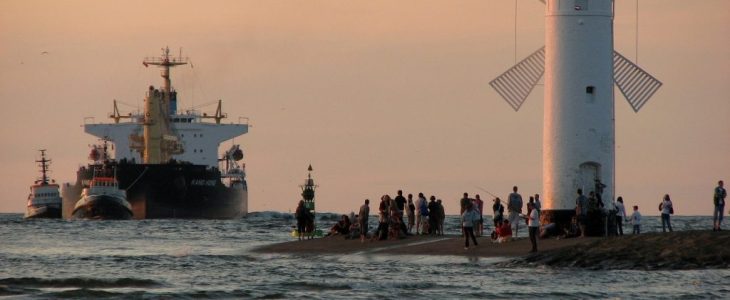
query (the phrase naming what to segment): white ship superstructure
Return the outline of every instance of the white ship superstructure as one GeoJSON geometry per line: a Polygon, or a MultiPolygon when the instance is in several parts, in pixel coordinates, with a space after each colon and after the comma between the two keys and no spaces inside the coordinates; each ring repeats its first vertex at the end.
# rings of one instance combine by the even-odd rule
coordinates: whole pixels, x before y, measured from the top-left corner
{"type": "MultiPolygon", "coordinates": [[[[248,123],[234,124],[222,124],[218,122],[207,122],[207,118],[214,118],[196,111],[187,111],[183,113],[173,113],[169,118],[172,131],[177,134],[183,149],[182,153],[172,155],[173,159],[194,164],[207,165],[211,167],[219,167],[218,150],[221,143],[247,133],[248,129],[248,123]]],[[[144,120],[144,115],[140,112],[121,117],[125,117],[129,120],[112,123],[84,124],[85,132],[99,138],[107,140],[114,144],[113,155],[117,161],[125,159],[129,161],[142,162],[143,158],[140,152],[131,147],[134,142],[133,137],[142,135],[144,120]]]]}

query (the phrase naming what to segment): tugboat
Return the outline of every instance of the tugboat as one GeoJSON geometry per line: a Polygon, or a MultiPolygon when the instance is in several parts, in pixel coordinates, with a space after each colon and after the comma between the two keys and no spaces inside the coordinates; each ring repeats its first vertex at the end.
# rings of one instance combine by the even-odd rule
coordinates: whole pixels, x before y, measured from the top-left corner
{"type": "Polygon", "coordinates": [[[114,166],[111,165],[106,153],[107,145],[104,143],[102,155],[99,154],[99,147],[94,147],[90,155],[90,159],[100,160],[104,162],[98,168],[94,168],[94,175],[90,181],[87,188],[83,189],[80,200],[75,205],[73,211],[73,219],[80,219],[119,220],[127,220],[132,219],[133,214],[131,205],[126,199],[126,192],[119,188],[119,184],[114,173],[114,166]]]}
{"type": "Polygon", "coordinates": [[[36,161],[41,169],[42,177],[35,181],[34,185],[30,186],[30,193],[28,197],[26,212],[24,217],[27,219],[34,218],[61,218],[62,212],[61,207],[62,203],[62,199],[59,192],[59,185],[55,183],[55,180],[50,180],[48,176],[49,171],[48,167],[51,160],[45,158],[45,149],[41,150],[39,150],[41,154],[41,159],[36,161]]]}
{"type": "Polygon", "coordinates": [[[126,191],[126,199],[131,206],[133,219],[178,218],[228,219],[247,215],[248,206],[245,164],[239,164],[243,157],[243,151],[235,144],[220,157],[219,152],[220,144],[248,132],[247,118],[238,118],[238,122],[222,123],[228,116],[222,110],[222,100],[217,101],[218,106],[214,114],[202,113],[195,109],[180,111],[177,106],[178,94],[171,82],[170,71],[175,67],[188,64],[189,58],[171,55],[169,48],[163,48],[162,57],[144,58],[143,66],[158,66],[164,83],[158,88],[151,86],[146,90],[143,112],[120,113],[115,100],[113,110],[109,117],[114,121],[109,123],[84,123],[85,132],[112,144],[110,154],[113,158],[106,162],[95,161],[78,169],[76,181],[63,185],[64,218],[70,218],[74,215],[71,209],[81,196],[83,189],[88,188],[99,169],[113,168],[119,188],[126,191]]]}

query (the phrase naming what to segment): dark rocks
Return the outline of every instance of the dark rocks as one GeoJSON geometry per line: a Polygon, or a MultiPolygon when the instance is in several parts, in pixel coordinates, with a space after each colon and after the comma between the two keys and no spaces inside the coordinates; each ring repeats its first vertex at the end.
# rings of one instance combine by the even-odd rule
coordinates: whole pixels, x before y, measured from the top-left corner
{"type": "Polygon", "coordinates": [[[515,267],[530,265],[541,265],[562,268],[578,268],[596,270],[611,270],[624,269],[647,270],[674,270],[720,268],[730,268],[730,232],[694,231],[683,231],[670,233],[654,233],[607,238],[534,254],[521,258],[502,263],[500,265],[515,267]]]}

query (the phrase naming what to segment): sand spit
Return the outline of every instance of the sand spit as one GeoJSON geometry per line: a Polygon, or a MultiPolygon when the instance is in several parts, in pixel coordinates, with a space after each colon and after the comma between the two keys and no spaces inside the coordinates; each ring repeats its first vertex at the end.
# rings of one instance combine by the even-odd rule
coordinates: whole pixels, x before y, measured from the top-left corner
{"type": "MultiPolygon", "coordinates": [[[[403,239],[379,241],[366,241],[362,243],[358,240],[347,240],[339,236],[335,236],[303,241],[294,241],[268,245],[254,249],[255,252],[266,253],[287,253],[316,255],[321,254],[368,254],[372,253],[393,254],[428,255],[445,255],[491,257],[519,257],[527,254],[531,247],[528,238],[521,238],[511,242],[500,244],[493,243],[488,237],[477,238],[479,245],[465,250],[463,237],[451,235],[441,236],[418,236],[414,235],[403,239]]],[[[551,250],[583,243],[594,240],[594,238],[586,239],[565,239],[561,240],[549,239],[540,241],[540,249],[551,250]]]]}
{"type": "Polygon", "coordinates": [[[294,241],[268,245],[253,249],[256,253],[285,253],[303,255],[342,254],[375,254],[438,255],[486,257],[511,257],[512,259],[498,264],[507,267],[519,267],[541,265],[551,267],[561,267],[601,270],[621,269],[660,270],[721,268],[730,268],[730,231],[717,232],[707,231],[682,231],[670,233],[650,233],[638,235],[626,235],[621,237],[597,238],[545,239],[539,240],[539,253],[529,254],[530,244],[528,239],[522,238],[508,243],[498,244],[493,243],[486,237],[478,238],[479,246],[465,250],[463,238],[456,236],[411,236],[398,240],[376,241],[362,243],[358,240],[347,240],[340,236],[328,237],[302,241],[294,241]]]}
{"type": "Polygon", "coordinates": [[[717,232],[709,231],[683,231],[670,233],[652,233],[594,240],[589,242],[542,252],[499,264],[505,266],[543,265],[553,267],[568,267],[599,270],[616,270],[620,269],[649,270],[717,269],[730,268],[730,232],[726,231],[717,232]]]}

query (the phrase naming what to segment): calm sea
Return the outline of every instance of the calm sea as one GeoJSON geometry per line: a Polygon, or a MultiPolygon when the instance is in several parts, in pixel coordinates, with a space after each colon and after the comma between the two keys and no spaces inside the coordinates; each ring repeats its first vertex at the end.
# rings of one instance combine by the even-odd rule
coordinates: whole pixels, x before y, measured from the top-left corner
{"type": "MultiPolygon", "coordinates": [[[[68,221],[60,220],[23,220],[21,214],[0,214],[0,298],[161,298],[168,299],[191,298],[311,298],[340,299],[389,298],[504,298],[509,299],[532,298],[626,298],[730,298],[730,270],[660,271],[590,271],[571,269],[529,268],[502,268],[492,265],[501,258],[479,259],[453,256],[325,255],[306,256],[251,253],[252,247],[291,240],[289,233],[294,222],[289,214],[262,212],[237,220],[68,221]]],[[[710,217],[673,217],[674,230],[711,229],[710,217]]],[[[644,217],[643,231],[661,231],[659,219],[655,217],[644,217]]],[[[328,226],[338,217],[333,214],[319,214],[319,225],[328,226]]],[[[448,217],[446,233],[458,233],[458,223],[455,217],[448,217]]]]}

